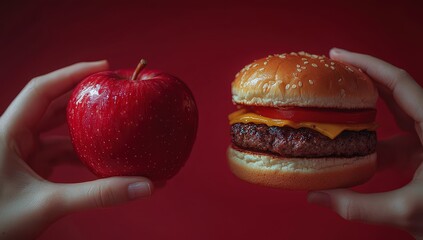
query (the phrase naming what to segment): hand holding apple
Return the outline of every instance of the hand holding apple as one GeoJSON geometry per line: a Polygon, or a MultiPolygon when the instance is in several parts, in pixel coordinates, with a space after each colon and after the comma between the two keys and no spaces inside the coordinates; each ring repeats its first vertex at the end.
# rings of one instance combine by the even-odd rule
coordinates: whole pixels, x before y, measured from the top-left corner
{"type": "Polygon", "coordinates": [[[87,165],[92,172],[101,177],[125,175],[144,176],[154,180],[167,180],[176,174],[188,158],[196,136],[198,121],[198,111],[192,93],[184,83],[174,76],[155,70],[145,70],[146,61],[142,60],[135,71],[123,70],[99,72],[84,79],[75,89],[69,101],[67,112],[67,116],[72,143],[81,160],[87,165]]]}

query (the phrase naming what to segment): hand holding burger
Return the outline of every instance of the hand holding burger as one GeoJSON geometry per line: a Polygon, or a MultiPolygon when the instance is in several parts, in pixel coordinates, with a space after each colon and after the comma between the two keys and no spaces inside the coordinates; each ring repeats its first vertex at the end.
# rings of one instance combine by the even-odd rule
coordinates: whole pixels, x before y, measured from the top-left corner
{"type": "Polygon", "coordinates": [[[376,169],[376,141],[375,106],[378,95],[377,91],[370,78],[358,68],[320,56],[301,52],[287,54],[273,55],[254,61],[239,72],[232,84],[233,101],[240,109],[229,116],[231,126],[232,144],[228,150],[229,165],[234,174],[240,178],[249,182],[277,188],[311,190],[353,186],[369,179],[376,169]]]}
{"type": "Polygon", "coordinates": [[[395,117],[398,125],[407,134],[399,136],[380,142],[378,146],[379,161],[381,166],[399,166],[403,169],[406,164],[415,169],[413,180],[403,187],[390,192],[363,194],[344,189],[330,190],[309,193],[308,198],[309,202],[321,205],[336,211],[339,215],[348,220],[353,220],[376,224],[383,224],[401,228],[409,232],[417,239],[423,239],[423,169],[421,163],[423,159],[423,89],[407,72],[379,59],[366,55],[346,51],[339,49],[332,49],[330,53],[331,58],[354,65],[362,69],[377,82],[379,92],[395,117]]]}

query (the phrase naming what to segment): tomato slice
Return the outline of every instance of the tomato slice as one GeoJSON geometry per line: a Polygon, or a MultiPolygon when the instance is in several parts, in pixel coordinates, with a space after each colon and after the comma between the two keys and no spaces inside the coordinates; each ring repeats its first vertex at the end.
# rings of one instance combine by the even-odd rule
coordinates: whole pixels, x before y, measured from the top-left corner
{"type": "Polygon", "coordinates": [[[369,123],[374,122],[376,115],[376,109],[345,110],[333,109],[328,108],[284,107],[281,108],[267,107],[249,106],[248,110],[269,118],[289,120],[296,122],[309,122],[332,123],[346,123],[350,124],[354,123],[369,123]]]}

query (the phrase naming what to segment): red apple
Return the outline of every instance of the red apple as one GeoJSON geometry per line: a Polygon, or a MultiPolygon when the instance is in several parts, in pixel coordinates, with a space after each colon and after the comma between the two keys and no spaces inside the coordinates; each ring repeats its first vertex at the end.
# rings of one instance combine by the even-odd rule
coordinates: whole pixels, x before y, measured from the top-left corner
{"type": "Polygon", "coordinates": [[[100,72],[92,75],[83,80],[74,90],[69,101],[67,112],[67,117],[71,139],[76,152],[81,160],[92,172],[101,177],[129,175],[144,176],[154,180],[166,180],[175,175],[185,163],[189,155],[195,140],[198,122],[198,111],[192,94],[188,87],[179,79],[161,71],[144,69],[145,61],[142,60],[135,71],[124,70],[100,72]]]}

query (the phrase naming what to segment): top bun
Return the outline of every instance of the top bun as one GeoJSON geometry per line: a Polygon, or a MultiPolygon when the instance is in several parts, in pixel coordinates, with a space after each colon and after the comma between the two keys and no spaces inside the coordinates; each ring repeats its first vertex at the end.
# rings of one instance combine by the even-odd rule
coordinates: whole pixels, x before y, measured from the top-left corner
{"type": "Polygon", "coordinates": [[[313,55],[303,52],[297,53],[270,55],[266,58],[259,59],[246,66],[237,74],[235,79],[232,84],[233,102],[237,104],[278,107],[285,106],[316,107],[347,109],[356,109],[375,108],[378,93],[372,81],[362,70],[350,65],[335,61],[324,56],[313,55]]]}

